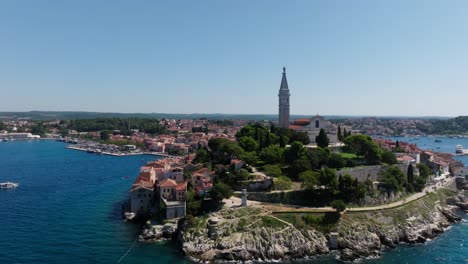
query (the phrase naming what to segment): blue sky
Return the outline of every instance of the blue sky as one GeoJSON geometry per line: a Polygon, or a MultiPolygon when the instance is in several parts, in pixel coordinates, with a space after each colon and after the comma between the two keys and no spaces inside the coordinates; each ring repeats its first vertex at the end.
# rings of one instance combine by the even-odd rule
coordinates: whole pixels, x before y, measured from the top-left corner
{"type": "Polygon", "coordinates": [[[58,110],[120,112],[213,113],[277,113],[277,95],[280,84],[282,67],[286,65],[291,97],[291,114],[387,115],[446,116],[468,115],[468,1],[308,1],[263,0],[217,1],[52,1],[0,1],[0,111],[58,110]]]}

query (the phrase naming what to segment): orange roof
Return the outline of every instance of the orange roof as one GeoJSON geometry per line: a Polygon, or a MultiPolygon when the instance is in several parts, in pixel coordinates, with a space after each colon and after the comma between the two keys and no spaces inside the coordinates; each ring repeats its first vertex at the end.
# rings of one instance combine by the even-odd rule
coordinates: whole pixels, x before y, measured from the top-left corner
{"type": "Polygon", "coordinates": [[[303,126],[297,125],[290,125],[289,128],[295,130],[303,128],[303,126]]]}
{"type": "Polygon", "coordinates": [[[130,192],[132,192],[141,188],[144,188],[150,190],[154,190],[153,184],[149,183],[151,182],[142,181],[138,181],[140,182],[136,182],[133,184],[131,189],[130,192]]]}
{"type": "Polygon", "coordinates": [[[297,119],[293,121],[293,125],[306,126],[306,125],[310,124],[311,120],[310,122],[310,119],[306,118],[300,118],[298,119],[297,119]]]}
{"type": "Polygon", "coordinates": [[[170,179],[164,179],[164,181],[163,179],[159,185],[161,187],[176,187],[177,185],[177,184],[174,180],[170,179]]]}
{"type": "Polygon", "coordinates": [[[177,191],[186,190],[187,186],[187,182],[185,181],[181,183],[179,183],[176,187],[176,189],[177,191]]]}

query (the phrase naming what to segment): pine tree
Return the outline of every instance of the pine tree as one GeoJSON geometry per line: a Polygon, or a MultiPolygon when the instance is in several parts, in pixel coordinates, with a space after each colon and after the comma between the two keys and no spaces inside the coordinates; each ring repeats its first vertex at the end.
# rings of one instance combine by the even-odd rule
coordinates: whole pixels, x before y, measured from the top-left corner
{"type": "Polygon", "coordinates": [[[407,171],[407,179],[409,184],[413,185],[414,183],[414,173],[412,164],[410,164],[407,171]]]}
{"type": "Polygon", "coordinates": [[[338,125],[338,129],[337,136],[339,141],[342,141],[342,134],[340,125],[338,125]]]}
{"type": "Polygon", "coordinates": [[[329,140],[326,133],[324,129],[320,129],[319,135],[317,136],[316,137],[316,142],[318,147],[324,148],[328,147],[329,144],[329,140]]]}

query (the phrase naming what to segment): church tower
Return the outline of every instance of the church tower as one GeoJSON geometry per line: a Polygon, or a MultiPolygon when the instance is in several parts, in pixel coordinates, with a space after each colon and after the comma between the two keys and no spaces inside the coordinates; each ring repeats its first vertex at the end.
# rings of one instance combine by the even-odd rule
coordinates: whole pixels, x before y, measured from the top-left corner
{"type": "Polygon", "coordinates": [[[283,69],[281,84],[278,96],[279,98],[279,127],[284,128],[288,128],[290,124],[289,120],[290,112],[290,108],[289,99],[290,95],[287,81],[286,76],[286,71],[284,66],[283,69]]]}

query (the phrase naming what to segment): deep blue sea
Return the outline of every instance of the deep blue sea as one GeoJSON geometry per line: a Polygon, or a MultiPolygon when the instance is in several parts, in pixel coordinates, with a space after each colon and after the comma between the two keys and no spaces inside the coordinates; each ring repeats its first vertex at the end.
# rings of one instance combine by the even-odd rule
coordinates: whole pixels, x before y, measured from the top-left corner
{"type": "MultiPolygon", "coordinates": [[[[128,196],[128,190],[141,165],[156,157],[150,156],[116,157],[92,154],[65,149],[63,143],[51,141],[15,141],[13,142],[0,142],[0,182],[7,181],[19,182],[20,186],[13,190],[0,190],[0,263],[119,263],[155,263],[188,263],[171,243],[148,244],[134,243],[140,229],[137,225],[121,221],[121,204],[128,196]]],[[[362,261],[361,263],[468,263],[468,223],[456,224],[448,231],[426,245],[404,246],[383,253],[382,258],[362,261]]],[[[468,139],[453,139],[443,138],[441,143],[435,143],[433,138],[420,138],[413,141],[422,147],[442,151],[453,152],[456,144],[465,144],[468,148],[468,139]]],[[[308,263],[338,263],[332,255],[305,262],[308,263]]],[[[468,161],[464,156],[463,162],[468,161]]],[[[400,139],[401,141],[413,139],[400,139]]]]}

